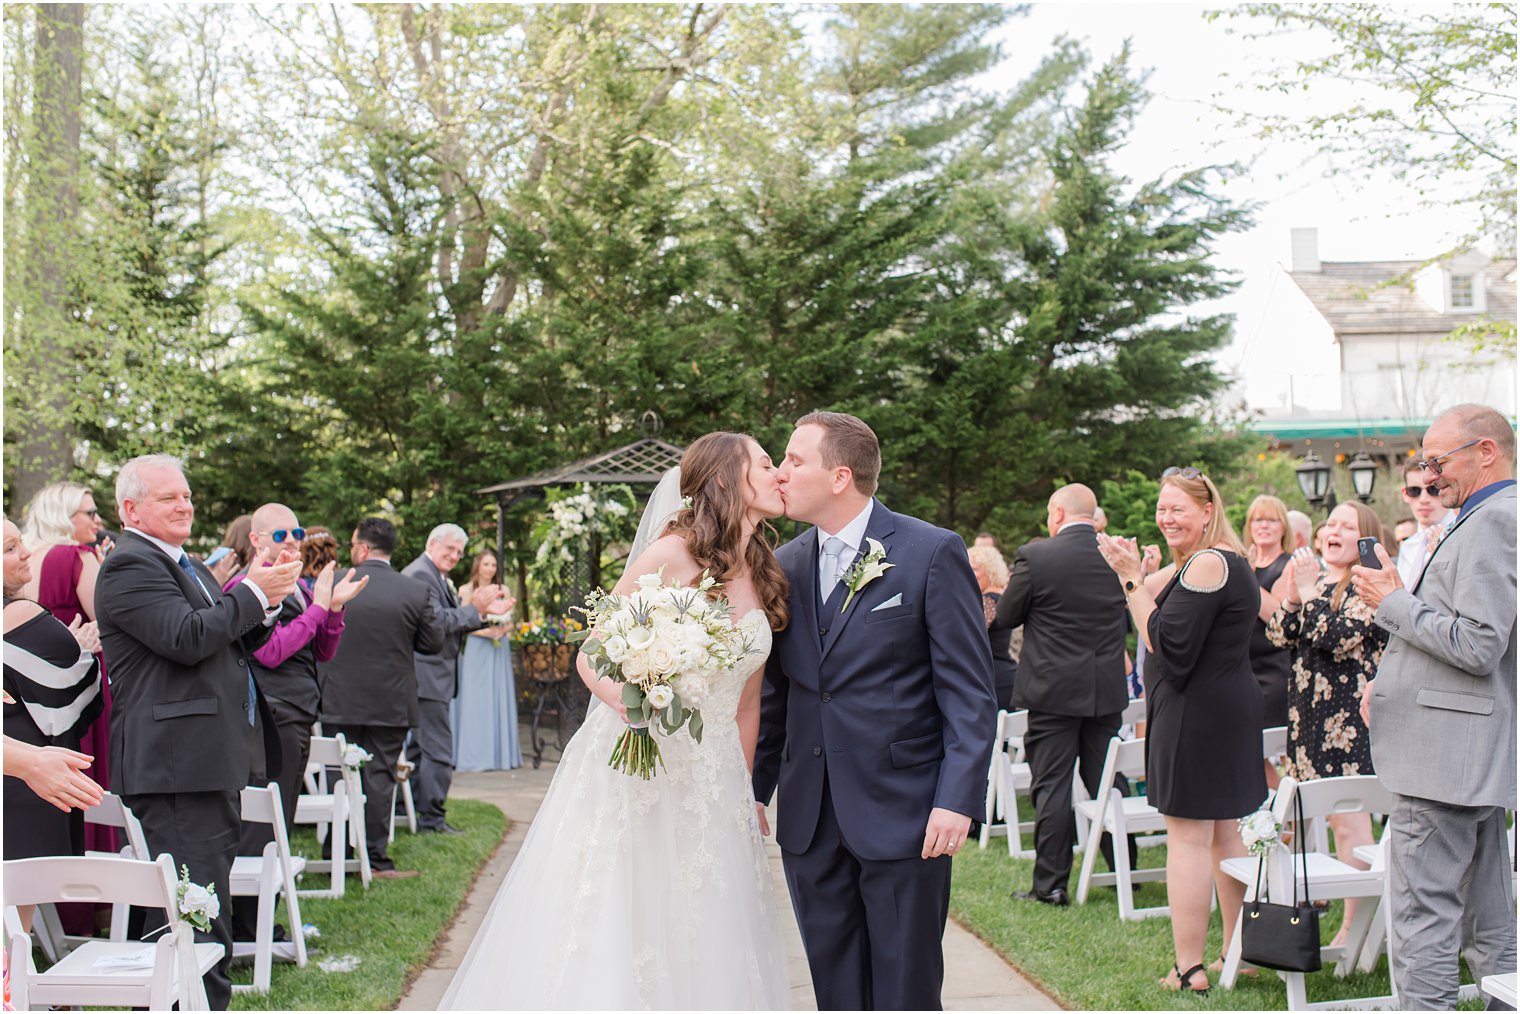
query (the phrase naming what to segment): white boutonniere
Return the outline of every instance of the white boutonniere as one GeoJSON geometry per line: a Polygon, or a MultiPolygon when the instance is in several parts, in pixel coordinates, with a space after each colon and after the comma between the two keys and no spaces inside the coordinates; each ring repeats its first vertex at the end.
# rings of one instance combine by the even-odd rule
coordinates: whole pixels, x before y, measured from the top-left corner
{"type": "Polygon", "coordinates": [[[181,869],[181,875],[177,885],[177,899],[179,912],[196,929],[202,932],[209,932],[211,923],[219,914],[219,904],[214,885],[202,886],[189,881],[188,866],[184,865],[181,869]]]}
{"type": "Polygon", "coordinates": [[[455,582],[449,577],[445,576],[445,583],[451,595],[456,599],[458,598],[458,588],[455,582]]]}
{"type": "Polygon", "coordinates": [[[348,744],[343,759],[344,766],[352,770],[357,770],[372,758],[371,753],[357,744],[348,744]]]}
{"type": "Polygon", "coordinates": [[[868,537],[866,541],[869,548],[865,555],[854,562],[842,579],[850,591],[841,609],[841,614],[847,609],[853,597],[869,584],[896,565],[886,562],[886,552],[884,547],[879,541],[868,537]]]}

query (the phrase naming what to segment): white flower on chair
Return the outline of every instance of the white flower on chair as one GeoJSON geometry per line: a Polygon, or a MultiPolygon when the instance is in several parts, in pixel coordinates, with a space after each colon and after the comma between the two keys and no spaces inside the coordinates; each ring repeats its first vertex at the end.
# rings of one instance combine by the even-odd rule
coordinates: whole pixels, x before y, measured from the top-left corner
{"type": "Polygon", "coordinates": [[[201,886],[190,881],[187,865],[182,865],[181,874],[177,887],[177,899],[179,912],[197,930],[209,933],[211,921],[219,916],[219,901],[216,895],[214,885],[201,886]]]}
{"type": "Polygon", "coordinates": [[[1262,809],[1239,819],[1238,824],[1243,842],[1252,856],[1264,857],[1273,849],[1281,846],[1282,827],[1270,811],[1262,809]]]}
{"type": "Polygon", "coordinates": [[[343,759],[344,766],[352,770],[357,770],[372,758],[372,754],[357,744],[348,744],[343,759]]]}

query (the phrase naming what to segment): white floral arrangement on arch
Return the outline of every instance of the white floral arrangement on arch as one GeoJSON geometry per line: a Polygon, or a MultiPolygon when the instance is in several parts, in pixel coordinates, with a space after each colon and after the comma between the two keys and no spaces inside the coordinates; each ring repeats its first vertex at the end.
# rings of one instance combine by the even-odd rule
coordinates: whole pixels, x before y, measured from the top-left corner
{"type": "Polygon", "coordinates": [[[546,494],[546,516],[535,528],[531,536],[538,545],[530,571],[535,583],[547,588],[559,588],[563,581],[562,569],[589,555],[593,537],[599,537],[604,545],[631,539],[637,526],[636,501],[631,488],[621,484],[596,487],[584,482],[576,491],[549,490],[546,494]]]}
{"type": "Polygon", "coordinates": [[[621,699],[632,725],[616,740],[608,765],[646,780],[654,775],[656,766],[664,766],[652,727],[669,736],[686,727],[693,740],[701,742],[703,728],[700,710],[710,693],[713,678],[739,663],[754,650],[746,635],[733,624],[730,605],[718,592],[718,584],[706,570],[695,587],[664,582],[662,570],[641,576],[635,589],[626,596],[593,591],[585,608],[588,632],[571,636],[583,640],[582,651],[597,676],[622,684],[621,699]]]}

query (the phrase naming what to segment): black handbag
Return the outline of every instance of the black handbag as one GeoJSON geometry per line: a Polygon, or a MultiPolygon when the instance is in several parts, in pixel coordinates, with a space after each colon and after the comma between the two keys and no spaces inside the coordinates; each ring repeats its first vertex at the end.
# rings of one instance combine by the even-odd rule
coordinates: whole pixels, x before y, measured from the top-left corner
{"type": "Polygon", "coordinates": [[[1293,870],[1294,901],[1291,906],[1261,901],[1261,872],[1266,864],[1264,859],[1259,863],[1256,890],[1257,899],[1245,902],[1241,922],[1241,958],[1254,965],[1283,971],[1314,972],[1322,968],[1318,911],[1308,899],[1308,885],[1306,828],[1300,799],[1295,792],[1295,859],[1302,862],[1304,898],[1299,900],[1297,870],[1293,870]]]}

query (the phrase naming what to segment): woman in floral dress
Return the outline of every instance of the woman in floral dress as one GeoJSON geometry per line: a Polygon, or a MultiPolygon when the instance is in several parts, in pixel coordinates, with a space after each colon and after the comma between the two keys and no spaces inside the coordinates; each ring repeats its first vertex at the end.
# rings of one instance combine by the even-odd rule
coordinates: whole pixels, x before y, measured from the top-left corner
{"type": "MultiPolygon", "coordinates": [[[[1373,774],[1368,731],[1359,715],[1360,697],[1367,682],[1374,678],[1389,635],[1373,623],[1373,610],[1357,596],[1350,583],[1350,568],[1358,562],[1358,537],[1384,538],[1381,522],[1373,510],[1360,502],[1337,505],[1324,527],[1323,554],[1326,570],[1321,573],[1310,549],[1297,550],[1289,567],[1292,579],[1282,603],[1268,622],[1267,637],[1276,646],[1292,649],[1292,667],[1288,685],[1288,758],[1286,772],[1300,782],[1329,777],[1373,774]]],[[[1352,856],[1356,846],[1373,842],[1370,818],[1366,813],[1329,816],[1340,861],[1361,868],[1367,867],[1352,856]]],[[[1347,900],[1344,924],[1333,945],[1341,943],[1358,902],[1347,900]]]]}

